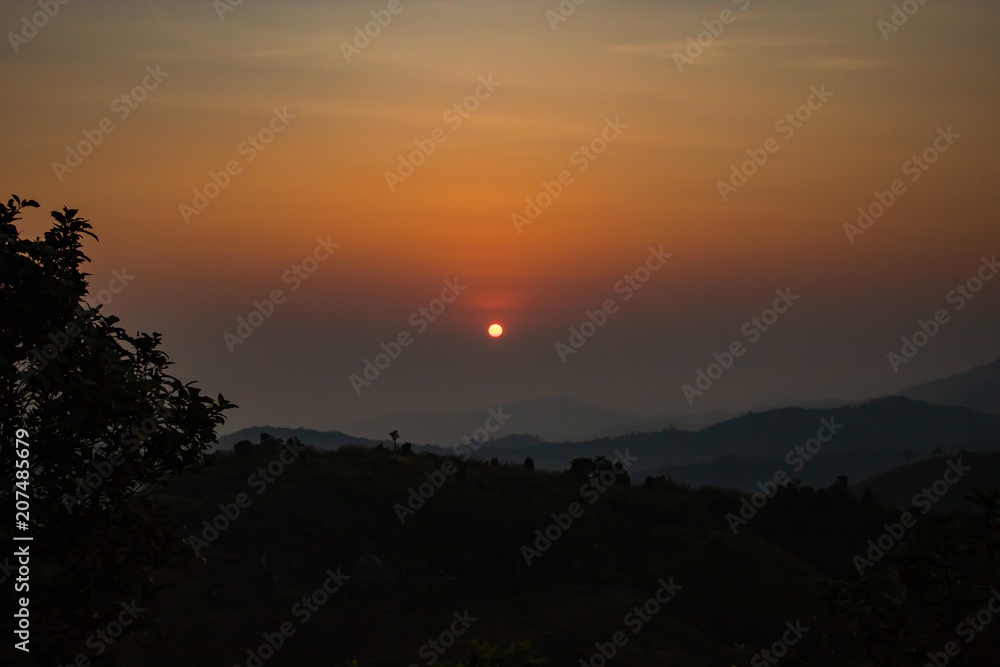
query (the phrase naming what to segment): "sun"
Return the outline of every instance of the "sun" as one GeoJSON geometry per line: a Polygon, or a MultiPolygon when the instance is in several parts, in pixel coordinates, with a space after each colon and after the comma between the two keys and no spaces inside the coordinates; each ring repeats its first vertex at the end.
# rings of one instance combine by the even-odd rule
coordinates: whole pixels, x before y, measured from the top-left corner
{"type": "Polygon", "coordinates": [[[501,336],[503,332],[503,328],[499,323],[494,323],[489,326],[488,330],[489,336],[496,338],[501,336]]]}

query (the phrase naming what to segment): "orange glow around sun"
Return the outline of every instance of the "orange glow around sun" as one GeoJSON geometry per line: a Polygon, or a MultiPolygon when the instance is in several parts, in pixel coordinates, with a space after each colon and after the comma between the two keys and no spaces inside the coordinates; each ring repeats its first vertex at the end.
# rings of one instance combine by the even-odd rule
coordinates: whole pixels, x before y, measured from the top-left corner
{"type": "Polygon", "coordinates": [[[490,336],[495,338],[501,336],[503,332],[503,328],[500,324],[494,323],[489,326],[488,331],[490,336]]]}

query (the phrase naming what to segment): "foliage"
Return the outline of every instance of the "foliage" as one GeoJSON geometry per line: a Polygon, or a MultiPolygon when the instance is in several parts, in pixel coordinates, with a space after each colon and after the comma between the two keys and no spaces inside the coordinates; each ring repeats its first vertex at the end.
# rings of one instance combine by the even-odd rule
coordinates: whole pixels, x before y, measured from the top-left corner
{"type": "Polygon", "coordinates": [[[615,484],[628,486],[631,482],[627,471],[616,469],[613,462],[604,456],[598,456],[593,458],[581,457],[571,460],[568,475],[576,479],[599,480],[603,471],[614,475],[615,484]]]}
{"type": "Polygon", "coordinates": [[[234,444],[234,452],[237,456],[246,457],[252,456],[258,447],[252,441],[244,439],[234,444]]]}
{"type": "MultiPolygon", "coordinates": [[[[5,319],[0,335],[0,467],[15,470],[13,443],[17,434],[26,435],[30,456],[31,605],[46,612],[34,616],[32,649],[43,659],[63,656],[102,619],[110,618],[118,607],[150,591],[149,574],[183,549],[147,499],[148,489],[174,476],[207,463],[217,427],[224,422],[223,412],[233,406],[220,395],[217,400],[202,396],[199,389],[168,374],[169,358],[160,348],[161,334],[129,333],[117,326],[118,319],[85,302],[89,282],[81,267],[90,260],[81,250],[84,235],[96,239],[90,224],[72,209],[51,212],[55,222],[42,238],[24,239],[16,224],[24,207],[38,207],[36,202],[15,197],[0,207],[0,311],[5,319]]],[[[0,486],[0,505],[12,506],[12,486],[0,486]]],[[[5,544],[10,536],[0,531],[5,544]]]]}
{"type": "Polygon", "coordinates": [[[929,654],[941,654],[950,641],[961,651],[950,664],[963,665],[1000,664],[1000,620],[992,608],[1000,598],[1000,537],[997,520],[1000,513],[1000,491],[994,489],[990,492],[974,491],[966,497],[970,509],[946,515],[935,514],[919,515],[917,523],[903,539],[859,575],[856,571],[839,579],[828,581],[827,598],[836,616],[841,637],[859,652],[885,667],[892,667],[923,663],[929,654]]]}

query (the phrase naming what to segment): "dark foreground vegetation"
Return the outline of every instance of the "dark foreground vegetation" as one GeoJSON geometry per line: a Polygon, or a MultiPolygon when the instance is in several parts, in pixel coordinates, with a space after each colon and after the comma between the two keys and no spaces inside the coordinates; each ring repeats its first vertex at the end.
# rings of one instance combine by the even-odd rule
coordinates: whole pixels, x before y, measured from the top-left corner
{"type": "MultiPolygon", "coordinates": [[[[851,493],[844,480],[822,491],[793,484],[781,489],[734,534],[726,515],[739,516],[745,494],[709,488],[689,489],[663,479],[605,485],[592,465],[559,474],[387,450],[345,447],[331,454],[305,450],[288,464],[274,464],[300,448],[267,438],[264,446],[242,447],[239,455],[219,454],[213,467],[182,477],[153,497],[198,552],[198,558],[155,576],[167,588],[147,604],[143,632],[120,643],[123,665],[250,664],[268,635],[288,621],[295,630],[266,665],[342,665],[356,659],[361,666],[451,664],[481,652],[472,640],[549,658],[554,665],[602,664],[595,656],[603,648],[618,665],[696,665],[767,664],[804,665],[922,665],[952,642],[962,650],[949,665],[995,665],[999,622],[973,632],[997,587],[997,496],[978,494],[948,516],[911,507],[912,527],[905,526],[900,511],[851,493]],[[323,584],[331,572],[343,575],[342,585],[315,613],[306,613],[300,602],[323,584]],[[429,645],[451,627],[457,615],[476,620],[442,653],[429,645]],[[663,582],[677,586],[668,603],[647,605],[663,582]],[[572,503],[580,504],[579,518],[568,517],[572,503]],[[526,639],[532,650],[515,647],[526,639]]],[[[538,665],[526,657],[465,662],[483,665],[538,665]]]]}

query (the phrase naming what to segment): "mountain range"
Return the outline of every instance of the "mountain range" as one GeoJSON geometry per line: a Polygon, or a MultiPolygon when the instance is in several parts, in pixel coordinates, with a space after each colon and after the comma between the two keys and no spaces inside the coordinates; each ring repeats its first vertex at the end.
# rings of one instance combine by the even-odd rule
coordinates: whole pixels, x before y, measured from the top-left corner
{"type": "Polygon", "coordinates": [[[967,407],[993,414],[1000,414],[1000,358],[994,362],[979,366],[962,373],[915,386],[899,393],[899,395],[918,400],[947,405],[954,405],[967,407]]]}
{"type": "MultiPolygon", "coordinates": [[[[518,401],[493,408],[493,414],[507,415],[488,441],[476,444],[475,458],[520,465],[529,456],[539,469],[565,470],[574,458],[607,456],[627,450],[636,460],[630,472],[635,479],[663,475],[692,486],[711,485],[753,491],[780,472],[813,486],[826,486],[844,474],[856,482],[935,454],[965,450],[1000,451],[1000,365],[999,360],[963,373],[908,389],[895,396],[854,403],[833,400],[815,401],[805,406],[778,407],[736,415],[714,412],[683,417],[665,416],[640,417],[623,411],[594,407],[576,399],[558,398],[518,401]]],[[[331,450],[349,443],[372,447],[390,440],[377,434],[388,423],[397,423],[403,441],[414,441],[418,450],[442,454],[451,450],[444,446],[474,435],[491,413],[485,409],[447,414],[413,413],[349,423],[344,432],[255,426],[219,438],[220,449],[229,449],[239,440],[259,441],[261,431],[284,439],[295,437],[318,449],[331,450]]]]}

